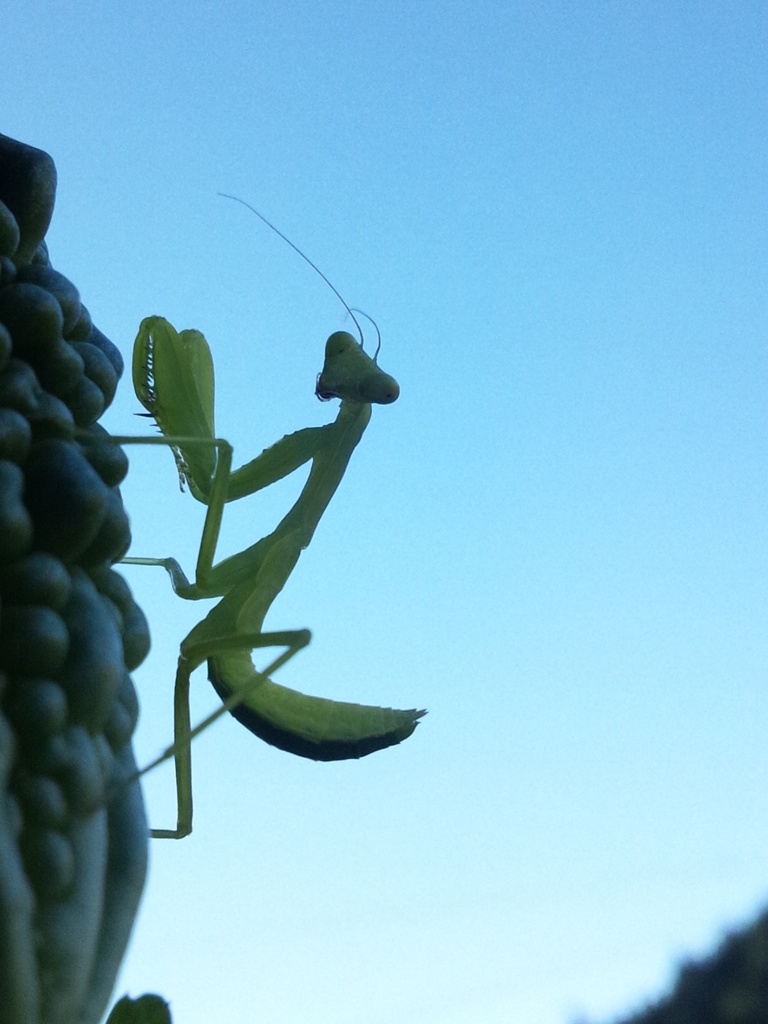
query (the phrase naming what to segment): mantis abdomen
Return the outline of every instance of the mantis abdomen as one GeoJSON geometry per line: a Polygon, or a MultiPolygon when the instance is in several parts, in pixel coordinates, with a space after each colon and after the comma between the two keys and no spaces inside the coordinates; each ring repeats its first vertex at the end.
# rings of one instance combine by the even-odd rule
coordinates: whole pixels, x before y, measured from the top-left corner
{"type": "Polygon", "coordinates": [[[331,761],[360,758],[374,752],[399,743],[412,734],[425,710],[401,710],[356,704],[307,695],[275,683],[265,677],[254,687],[258,674],[249,659],[235,655],[208,658],[209,678],[219,697],[226,702],[236,689],[250,691],[246,699],[230,709],[230,713],[243,725],[264,741],[287,752],[317,761],[331,761]]]}

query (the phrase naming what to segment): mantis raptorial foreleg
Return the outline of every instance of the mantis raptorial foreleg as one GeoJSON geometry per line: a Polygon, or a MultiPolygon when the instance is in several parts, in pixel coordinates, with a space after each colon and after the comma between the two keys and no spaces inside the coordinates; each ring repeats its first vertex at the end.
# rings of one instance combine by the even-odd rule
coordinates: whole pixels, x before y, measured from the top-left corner
{"type": "Polygon", "coordinates": [[[330,336],[315,393],[322,398],[340,397],[341,405],[335,422],[290,434],[237,471],[231,472],[232,446],[215,436],[213,366],[208,345],[200,332],[188,331],[178,333],[161,317],[150,317],[141,324],[134,351],[134,382],[138,397],[160,425],[163,438],[115,438],[120,443],[165,444],[173,449],[181,479],[207,508],[194,582],[189,581],[174,559],[127,558],[126,563],[164,566],[176,593],[186,599],[222,597],[205,618],[192,629],[181,645],[174,694],[174,743],[143,771],[171,758],[175,758],[178,813],[176,830],[153,830],[154,837],[182,838],[192,828],[191,739],[226,711],[267,742],[292,753],[317,760],[357,758],[400,742],[413,732],[424,711],[371,707],[304,695],[274,683],[268,677],[310,641],[308,630],[263,632],[264,618],[310,541],[370,420],[372,403],[390,404],[400,393],[395,380],[381,370],[352,336],[342,331],[330,336]],[[254,493],[310,462],[309,476],[298,499],[273,532],[245,550],[214,564],[215,554],[225,502],[254,493]],[[210,680],[224,704],[192,729],[188,701],[190,673],[207,659],[210,680]],[[252,650],[281,645],[285,650],[261,672],[253,666],[252,650]]]}

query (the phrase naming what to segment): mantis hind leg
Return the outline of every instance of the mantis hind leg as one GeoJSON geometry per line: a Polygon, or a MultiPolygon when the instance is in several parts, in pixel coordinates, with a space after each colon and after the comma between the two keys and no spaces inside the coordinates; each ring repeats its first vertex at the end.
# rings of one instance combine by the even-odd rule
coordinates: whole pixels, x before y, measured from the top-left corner
{"type": "Polygon", "coordinates": [[[167,760],[174,759],[177,797],[177,825],[175,829],[151,829],[151,837],[181,839],[191,834],[193,809],[192,790],[191,741],[227,712],[231,711],[248,698],[258,686],[268,681],[267,676],[278,669],[311,641],[308,629],[214,638],[195,646],[187,657],[183,654],[179,657],[174,690],[174,743],[141,770],[140,777],[167,760]],[[282,646],[286,649],[269,664],[263,672],[256,671],[247,656],[251,671],[241,688],[230,691],[221,705],[192,728],[191,724],[189,698],[190,678],[193,671],[207,658],[222,652],[236,651],[246,656],[255,648],[282,646]]]}

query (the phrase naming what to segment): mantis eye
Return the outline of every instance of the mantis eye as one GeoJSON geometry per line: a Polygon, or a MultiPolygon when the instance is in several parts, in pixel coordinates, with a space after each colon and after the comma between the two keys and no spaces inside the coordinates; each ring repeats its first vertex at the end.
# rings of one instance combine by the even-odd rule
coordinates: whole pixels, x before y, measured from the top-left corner
{"type": "Polygon", "coordinates": [[[354,358],[354,354],[363,351],[360,344],[350,333],[343,331],[337,331],[328,338],[325,348],[325,358],[326,364],[348,357],[354,358]]]}
{"type": "Polygon", "coordinates": [[[399,398],[400,390],[397,381],[391,376],[381,371],[376,372],[360,385],[360,396],[358,400],[374,404],[390,404],[399,398]]]}

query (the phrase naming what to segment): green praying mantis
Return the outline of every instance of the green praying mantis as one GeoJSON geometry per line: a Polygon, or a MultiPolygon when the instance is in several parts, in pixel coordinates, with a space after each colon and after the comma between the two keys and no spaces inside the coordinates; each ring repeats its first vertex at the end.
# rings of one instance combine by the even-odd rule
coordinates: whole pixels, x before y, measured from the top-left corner
{"type": "MultiPolygon", "coordinates": [[[[232,446],[214,433],[214,370],[210,347],[200,331],[176,331],[165,319],[156,315],[142,321],[133,350],[133,382],[138,399],[157,424],[163,436],[114,439],[120,443],[161,444],[172,448],[181,480],[195,498],[207,507],[193,582],[188,579],[174,558],[125,557],[124,563],[165,567],[176,595],[185,599],[222,598],[181,642],[174,691],[174,743],[141,771],[141,775],[173,756],[176,774],[177,828],[151,830],[155,838],[183,838],[192,832],[191,740],[227,711],[258,737],[279,748],[306,758],[325,761],[359,758],[398,743],[412,734],[425,711],[368,706],[307,695],[274,683],[269,677],[311,641],[308,629],[264,631],[263,624],[270,607],[284,587],[342,479],[350,459],[369,422],[373,404],[390,405],[400,395],[397,381],[379,368],[376,361],[351,334],[341,331],[328,337],[323,368],[316,381],[316,394],[321,400],[341,399],[336,419],[326,425],[299,430],[283,438],[237,470],[232,471],[232,446]],[[296,502],[270,534],[241,552],[214,563],[224,505],[268,487],[309,462],[309,475],[296,502]],[[209,678],[223,704],[192,728],[189,704],[190,674],[207,660],[209,678]],[[262,671],[253,666],[252,651],[272,647],[284,649],[262,671]]],[[[327,281],[325,277],[299,249],[295,250],[327,281]]]]}

